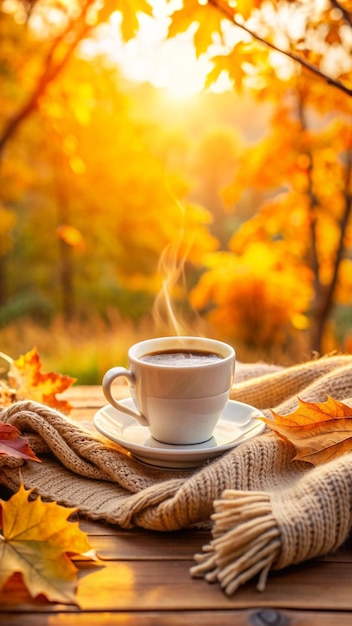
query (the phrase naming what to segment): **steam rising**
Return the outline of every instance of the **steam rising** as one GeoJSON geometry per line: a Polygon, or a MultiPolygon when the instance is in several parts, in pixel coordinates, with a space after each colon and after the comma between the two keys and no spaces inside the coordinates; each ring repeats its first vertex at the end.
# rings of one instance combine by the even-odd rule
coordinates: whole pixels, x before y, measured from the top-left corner
{"type": "Polygon", "coordinates": [[[186,251],[183,256],[179,256],[180,247],[183,237],[183,229],[178,237],[171,242],[164,248],[159,261],[158,270],[162,277],[162,285],[161,289],[157,295],[153,307],[153,317],[157,332],[163,335],[171,335],[180,336],[188,334],[185,322],[181,318],[180,314],[176,313],[174,301],[174,294],[177,288],[179,292],[181,283],[181,290],[185,293],[185,283],[184,268],[187,256],[186,251]]]}
{"type": "MultiPolygon", "coordinates": [[[[188,238],[187,246],[185,246],[185,229],[182,225],[177,235],[164,249],[159,260],[158,270],[162,277],[162,286],[154,302],[152,314],[157,333],[161,335],[167,335],[182,336],[191,334],[195,335],[194,330],[190,331],[189,327],[180,312],[175,310],[175,295],[179,301],[182,297],[184,298],[187,292],[184,269],[188,254],[193,242],[192,238],[188,238]]],[[[173,197],[184,218],[185,210],[183,206],[173,197]]]]}

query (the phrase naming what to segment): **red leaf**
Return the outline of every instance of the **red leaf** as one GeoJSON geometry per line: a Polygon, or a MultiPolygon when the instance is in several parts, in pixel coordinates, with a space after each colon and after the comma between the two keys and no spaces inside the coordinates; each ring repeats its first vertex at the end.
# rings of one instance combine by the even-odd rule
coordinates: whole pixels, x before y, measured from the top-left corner
{"type": "Polygon", "coordinates": [[[41,462],[31,449],[26,438],[22,437],[18,429],[10,424],[4,423],[0,423],[0,456],[8,456],[41,462]]]}

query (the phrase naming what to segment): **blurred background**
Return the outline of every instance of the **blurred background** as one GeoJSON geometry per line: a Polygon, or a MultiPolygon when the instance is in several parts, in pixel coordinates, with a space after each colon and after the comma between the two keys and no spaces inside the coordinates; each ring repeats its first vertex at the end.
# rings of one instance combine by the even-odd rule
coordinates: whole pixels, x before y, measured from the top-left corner
{"type": "Polygon", "coordinates": [[[0,351],[16,358],[36,346],[46,370],[53,369],[77,378],[80,384],[100,383],[103,373],[114,364],[125,365],[127,349],[135,341],[162,334],[201,334],[223,339],[235,346],[239,360],[250,362],[262,360],[286,365],[332,351],[352,351],[352,176],[352,100],[352,11],[350,1],[187,2],[60,0],[1,0],[0,13],[0,351]]]}

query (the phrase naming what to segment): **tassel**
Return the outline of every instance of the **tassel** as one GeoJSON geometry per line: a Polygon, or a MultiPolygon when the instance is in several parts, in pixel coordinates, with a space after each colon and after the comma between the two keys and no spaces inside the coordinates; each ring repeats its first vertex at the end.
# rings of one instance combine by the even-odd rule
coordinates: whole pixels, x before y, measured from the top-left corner
{"type": "Polygon", "coordinates": [[[281,548],[280,534],[276,520],[273,515],[269,495],[262,492],[251,492],[245,493],[233,490],[226,490],[223,494],[223,498],[214,502],[214,513],[211,518],[214,523],[212,532],[213,538],[210,543],[204,546],[201,554],[196,554],[194,558],[197,564],[191,568],[190,572],[192,577],[204,577],[207,582],[218,582],[227,595],[233,595],[238,588],[259,573],[257,588],[260,592],[265,589],[267,578],[270,570],[277,559],[281,548]]]}

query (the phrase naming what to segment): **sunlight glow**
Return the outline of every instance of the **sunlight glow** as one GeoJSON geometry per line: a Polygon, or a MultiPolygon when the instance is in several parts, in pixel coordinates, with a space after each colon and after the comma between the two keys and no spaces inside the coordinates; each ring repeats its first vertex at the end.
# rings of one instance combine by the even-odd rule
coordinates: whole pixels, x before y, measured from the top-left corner
{"type": "MultiPolygon", "coordinates": [[[[109,22],[98,27],[94,39],[82,42],[81,51],[83,55],[92,57],[96,54],[104,54],[111,65],[116,64],[127,79],[137,82],[149,82],[158,89],[164,90],[166,96],[177,102],[184,102],[203,90],[206,82],[207,75],[214,66],[210,57],[227,53],[239,40],[251,42],[251,37],[225,20],[222,25],[223,41],[215,43],[216,37],[207,54],[196,57],[193,40],[194,31],[191,27],[185,32],[172,39],[166,39],[170,13],[177,8],[178,0],[172,0],[169,4],[163,0],[152,0],[155,19],[141,13],[137,16],[141,27],[136,38],[127,42],[123,42],[120,34],[121,12],[115,11],[112,15],[109,22]]],[[[295,13],[288,9],[288,13],[282,12],[277,30],[281,45],[285,49],[289,35],[288,29],[301,33],[305,25],[305,14],[295,13]]],[[[294,63],[281,54],[272,52],[270,59],[281,79],[287,79],[294,70],[294,63]]],[[[269,23],[277,21],[278,15],[271,15],[272,9],[269,4],[265,11],[265,20],[256,11],[248,24],[255,30],[260,26],[264,36],[269,23]]],[[[217,80],[208,89],[216,94],[233,89],[233,82],[224,70],[217,80]]],[[[249,70],[245,82],[254,88],[264,81],[259,75],[253,76],[249,70]]],[[[241,22],[240,15],[236,21],[241,22]]]]}
{"type": "Polygon", "coordinates": [[[171,41],[166,42],[162,51],[162,62],[159,62],[151,82],[157,87],[165,88],[169,95],[178,100],[183,100],[193,94],[198,93],[203,89],[206,75],[211,66],[205,57],[197,60],[192,46],[186,40],[177,44],[171,41]]]}
{"type": "MultiPolygon", "coordinates": [[[[140,26],[137,36],[127,42],[123,41],[120,28],[122,17],[121,12],[115,9],[108,22],[97,26],[92,37],[83,40],[79,48],[80,54],[89,61],[98,55],[103,56],[112,69],[115,65],[128,80],[135,82],[148,82],[158,89],[162,89],[169,98],[177,102],[189,99],[204,89],[207,76],[213,66],[212,56],[227,54],[238,41],[251,42],[251,36],[224,19],[221,26],[223,38],[215,37],[207,52],[197,58],[193,40],[196,24],[190,26],[187,31],[171,39],[166,39],[171,13],[180,6],[180,0],[150,0],[153,7],[154,18],[137,11],[137,16],[140,26]]],[[[349,53],[351,42],[351,31],[341,29],[340,35],[345,41],[345,54],[340,47],[329,46],[323,39],[318,50],[314,32],[304,36],[311,3],[307,3],[299,12],[295,6],[283,5],[278,12],[269,4],[264,3],[261,11],[254,11],[247,23],[251,31],[258,32],[265,38],[270,30],[275,31],[275,45],[284,50],[289,48],[291,38],[297,40],[297,50],[305,37],[304,45],[322,55],[322,70],[332,75],[349,71],[351,60],[349,53]]],[[[65,17],[61,11],[55,8],[45,12],[36,9],[31,18],[31,26],[39,36],[60,30],[65,17]]],[[[279,52],[271,51],[268,60],[281,80],[288,80],[295,73],[295,62],[279,52]]],[[[264,85],[265,78],[260,75],[260,71],[249,63],[243,83],[247,87],[258,88],[264,85]]],[[[211,92],[219,93],[233,89],[233,82],[224,70],[215,83],[208,88],[211,92]]],[[[17,21],[21,22],[24,18],[23,8],[19,0],[4,0],[4,9],[15,13],[17,21]]],[[[62,0],[73,11],[77,1],[62,0]]],[[[96,4],[90,14],[90,23],[95,23],[96,4]]],[[[318,5],[325,5],[328,0],[317,0],[318,5]]],[[[198,0],[201,4],[206,4],[207,0],[198,0]]],[[[238,23],[242,21],[238,14],[236,18],[238,23]]]]}
{"type": "Polygon", "coordinates": [[[117,11],[112,14],[110,22],[99,27],[96,37],[92,40],[82,41],[81,52],[85,57],[92,57],[102,53],[113,63],[120,67],[123,74],[130,80],[138,82],[149,82],[158,88],[164,89],[171,98],[178,100],[184,100],[199,92],[203,89],[206,76],[212,66],[211,62],[203,55],[200,59],[196,58],[191,33],[186,33],[180,36],[175,40],[164,40],[167,27],[167,15],[156,20],[141,14],[139,18],[141,26],[138,36],[134,39],[124,43],[118,34],[121,17],[117,11]]]}

